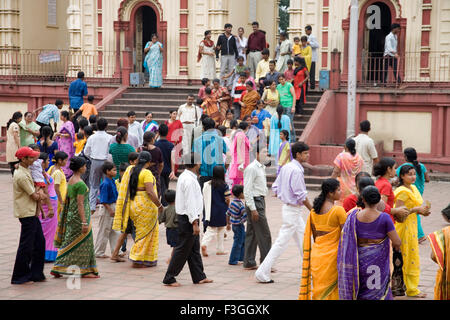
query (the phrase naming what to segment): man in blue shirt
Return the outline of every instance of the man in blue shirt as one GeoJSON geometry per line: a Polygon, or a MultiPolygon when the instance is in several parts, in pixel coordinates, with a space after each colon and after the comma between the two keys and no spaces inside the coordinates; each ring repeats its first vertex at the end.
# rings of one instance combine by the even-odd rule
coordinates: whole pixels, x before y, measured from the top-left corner
{"type": "Polygon", "coordinates": [[[75,112],[79,111],[77,110],[84,104],[83,97],[89,94],[88,93],[87,85],[84,81],[84,72],[80,71],[79,73],[78,71],[78,79],[72,82],[69,87],[69,98],[70,108],[75,112]]]}
{"type": "Polygon", "coordinates": [[[59,111],[62,109],[63,105],[63,101],[58,99],[53,106],[53,104],[48,104],[44,106],[42,111],[39,114],[36,119],[36,123],[40,126],[40,135],[39,139],[42,135],[42,131],[43,127],[48,126],[51,128],[50,124],[50,120],[53,120],[54,124],[54,132],[58,131],[57,130],[57,124],[59,120],[60,116],[59,111]]]}
{"type": "Polygon", "coordinates": [[[226,144],[215,128],[215,121],[210,118],[206,118],[203,122],[204,131],[201,137],[197,138],[194,142],[193,149],[194,153],[201,155],[200,178],[201,187],[206,182],[211,180],[213,175],[213,168],[218,165],[222,165],[225,169],[225,163],[222,155],[228,152],[226,144]]]}

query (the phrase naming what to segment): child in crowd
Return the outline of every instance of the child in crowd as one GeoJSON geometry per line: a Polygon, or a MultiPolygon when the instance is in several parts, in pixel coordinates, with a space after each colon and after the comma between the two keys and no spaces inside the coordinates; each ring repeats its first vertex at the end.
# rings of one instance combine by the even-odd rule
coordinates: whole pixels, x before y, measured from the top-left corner
{"type": "Polygon", "coordinates": [[[95,115],[91,115],[89,118],[89,123],[92,128],[93,128],[94,134],[97,130],[97,126],[96,121],[97,123],[97,117],[95,115]]]}
{"type": "Polygon", "coordinates": [[[232,71],[228,74],[223,76],[222,79],[223,80],[227,79],[231,77],[230,81],[226,84],[228,84],[228,87],[230,87],[234,88],[238,80],[240,73],[244,72],[246,67],[244,64],[244,57],[240,56],[237,59],[237,63],[232,71]]]}
{"type": "Polygon", "coordinates": [[[294,63],[295,62],[291,59],[290,58],[287,62],[287,69],[284,73],[285,80],[288,82],[293,83],[295,77],[294,74],[295,71],[293,67],[294,63]]]}
{"type": "Polygon", "coordinates": [[[299,56],[301,52],[301,48],[300,39],[299,37],[294,37],[294,44],[292,48],[292,53],[294,57],[297,56],[299,56]]]}
{"type": "Polygon", "coordinates": [[[168,204],[168,205],[164,210],[159,216],[158,219],[160,224],[164,222],[166,228],[166,232],[167,244],[172,247],[171,257],[167,260],[167,264],[169,264],[174,252],[175,247],[178,245],[179,241],[178,225],[177,218],[177,214],[175,209],[175,205],[176,191],[169,189],[163,194],[168,204]]]}
{"type": "Polygon", "coordinates": [[[64,206],[65,198],[67,190],[67,182],[66,177],[62,169],[62,168],[66,166],[68,159],[68,155],[64,152],[60,151],[55,154],[53,159],[55,163],[48,171],[48,174],[53,178],[54,182],[55,189],[58,199],[58,215],[60,214],[64,206]]]}
{"type": "Polygon", "coordinates": [[[232,110],[230,109],[229,108],[226,112],[226,118],[222,123],[221,125],[226,127],[226,129],[230,129],[230,125],[232,120],[234,119],[234,115],[232,110]]]}
{"type": "Polygon", "coordinates": [[[280,136],[281,142],[280,147],[278,151],[277,160],[277,175],[278,175],[282,167],[294,159],[293,158],[291,152],[291,147],[289,141],[289,133],[287,130],[283,130],[280,132],[280,136]]]}
{"type": "Polygon", "coordinates": [[[80,128],[80,130],[75,137],[77,138],[75,142],[74,141],[75,152],[75,156],[79,156],[83,150],[86,142],[87,140],[84,135],[84,134],[80,128]]]}
{"type": "MultiPolygon", "coordinates": [[[[49,209],[49,215],[53,216],[54,212],[51,204],[47,186],[46,181],[44,175],[44,170],[42,166],[43,160],[42,154],[29,168],[35,187],[35,192],[43,196],[43,200],[38,201],[38,210],[41,212],[43,220],[45,218],[45,214],[42,207],[43,202],[49,209]]],[[[40,152],[39,146],[35,144],[32,144],[28,146],[35,151],[40,152]]]]}
{"type": "Polygon", "coordinates": [[[203,100],[206,96],[205,90],[211,86],[211,80],[207,78],[203,78],[201,81],[203,86],[199,89],[198,96],[201,100],[202,98],[202,102],[203,104],[203,100]]]}
{"type": "Polygon", "coordinates": [[[244,203],[244,189],[242,185],[235,185],[232,190],[232,193],[234,197],[227,211],[227,230],[231,224],[234,235],[232,248],[229,259],[229,265],[236,265],[243,262],[245,249],[245,227],[244,225],[247,219],[247,215],[244,203]]]}
{"type": "Polygon", "coordinates": [[[201,250],[204,257],[208,257],[207,248],[208,244],[212,241],[215,236],[216,239],[216,249],[217,247],[216,255],[223,255],[227,254],[224,250],[224,236],[227,225],[226,213],[228,209],[228,205],[230,204],[230,193],[229,188],[225,181],[225,170],[223,166],[215,166],[213,170],[213,176],[212,180],[205,183],[203,188],[203,192],[205,211],[205,219],[204,223],[207,227],[201,243],[201,250]]]}
{"type": "Polygon", "coordinates": [[[110,258],[105,253],[107,244],[109,239],[111,253],[112,253],[116,245],[119,235],[116,231],[112,230],[112,226],[115,213],[115,205],[118,195],[116,185],[113,179],[116,175],[117,171],[116,166],[107,160],[102,167],[102,171],[105,176],[100,186],[100,200],[99,213],[100,217],[99,224],[99,228],[94,248],[96,257],[99,258],[110,258]]]}

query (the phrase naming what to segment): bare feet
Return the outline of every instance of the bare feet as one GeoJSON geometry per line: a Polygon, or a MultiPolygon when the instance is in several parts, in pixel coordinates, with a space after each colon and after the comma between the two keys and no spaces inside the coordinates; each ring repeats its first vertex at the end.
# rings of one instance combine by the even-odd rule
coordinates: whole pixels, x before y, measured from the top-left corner
{"type": "Polygon", "coordinates": [[[123,259],[119,256],[115,257],[114,256],[110,258],[113,262],[125,262],[125,259],[123,259]]]}
{"type": "Polygon", "coordinates": [[[124,252],[122,251],[119,255],[119,257],[124,257],[125,256],[127,252],[126,251],[124,252]]]}
{"type": "Polygon", "coordinates": [[[206,246],[201,246],[202,256],[204,257],[208,257],[207,248],[206,246]]]}
{"type": "Polygon", "coordinates": [[[425,293],[419,293],[418,295],[414,296],[407,296],[410,298],[417,298],[421,299],[422,298],[426,298],[427,294],[425,293]]]}
{"type": "Polygon", "coordinates": [[[132,267],[135,268],[144,268],[151,267],[146,265],[141,264],[137,264],[133,263],[132,267]]]}
{"type": "Polygon", "coordinates": [[[197,284],[202,284],[211,283],[214,281],[207,278],[206,278],[202,280],[197,284]]]}
{"type": "Polygon", "coordinates": [[[165,286],[174,287],[180,287],[181,285],[177,282],[176,282],[169,284],[165,284],[165,286]]]}
{"type": "Polygon", "coordinates": [[[96,256],[96,258],[103,259],[109,258],[109,256],[105,254],[104,255],[96,256]]]}
{"type": "Polygon", "coordinates": [[[229,253],[227,252],[217,252],[216,255],[226,255],[229,253]]]}
{"type": "Polygon", "coordinates": [[[21,284],[23,285],[30,285],[34,284],[34,281],[29,281],[27,282],[21,284]]]}
{"type": "Polygon", "coordinates": [[[88,275],[83,275],[82,278],[100,278],[100,276],[98,275],[90,274],[86,274],[88,275]]]}
{"type": "Polygon", "coordinates": [[[277,269],[273,268],[271,268],[271,273],[276,273],[277,271],[277,269]]]}

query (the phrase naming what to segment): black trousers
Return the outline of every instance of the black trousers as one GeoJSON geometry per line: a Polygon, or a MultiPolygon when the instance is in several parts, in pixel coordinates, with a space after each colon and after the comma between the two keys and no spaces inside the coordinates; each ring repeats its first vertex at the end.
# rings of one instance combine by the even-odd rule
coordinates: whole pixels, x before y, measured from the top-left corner
{"type": "MultiPolygon", "coordinates": [[[[305,91],[302,85],[301,90],[301,94],[300,99],[296,100],[295,111],[296,114],[301,114],[303,110],[304,101],[305,97],[305,91]]],[[[306,87],[307,89],[307,84],[306,87]]]]}
{"type": "Polygon", "coordinates": [[[38,136],[38,140],[41,139],[42,135],[42,129],[46,126],[50,127],[52,134],[51,133],[52,137],[54,133],[53,129],[50,124],[45,124],[38,121],[36,121],[36,124],[40,126],[39,132],[40,130],[40,135],[38,136]]]}
{"type": "Polygon", "coordinates": [[[45,259],[45,240],[39,218],[34,216],[35,217],[20,218],[21,228],[20,240],[15,262],[11,283],[14,284],[21,284],[30,281],[38,282],[45,279],[44,272],[43,274],[45,259]]]}
{"type": "Polygon", "coordinates": [[[161,202],[164,207],[166,207],[168,204],[166,200],[164,195],[166,190],[170,189],[169,188],[170,179],[169,177],[170,173],[161,173],[160,179],[161,189],[161,202]]]}
{"type": "Polygon", "coordinates": [[[193,236],[193,227],[187,215],[177,215],[178,223],[179,242],[175,249],[163,281],[164,284],[171,284],[176,282],[176,278],[182,270],[187,261],[191,275],[194,284],[198,283],[206,278],[203,267],[202,259],[200,253],[200,240],[199,235],[193,236]]]}
{"type": "Polygon", "coordinates": [[[388,55],[384,57],[384,68],[383,83],[386,83],[388,78],[388,74],[389,66],[393,67],[394,77],[399,84],[401,81],[401,79],[398,72],[398,59],[394,57],[388,55]]]}
{"type": "Polygon", "coordinates": [[[316,66],[316,62],[313,61],[311,64],[310,75],[310,89],[315,89],[315,80],[316,66]]]}

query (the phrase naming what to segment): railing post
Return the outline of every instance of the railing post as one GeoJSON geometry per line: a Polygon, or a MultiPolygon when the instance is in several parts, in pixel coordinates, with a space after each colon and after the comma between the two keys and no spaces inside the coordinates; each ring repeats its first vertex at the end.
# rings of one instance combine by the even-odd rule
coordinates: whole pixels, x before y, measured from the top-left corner
{"type": "Polygon", "coordinates": [[[340,63],[340,59],[341,53],[336,49],[334,49],[331,54],[331,62],[330,83],[330,89],[333,90],[338,90],[340,86],[341,76],[340,63]]]}

